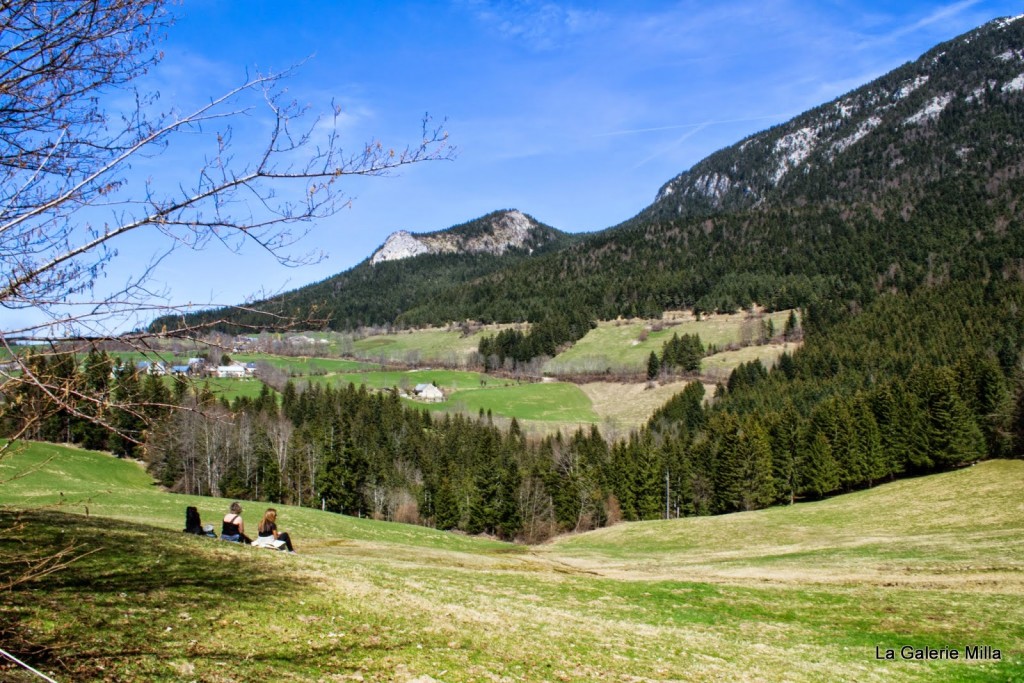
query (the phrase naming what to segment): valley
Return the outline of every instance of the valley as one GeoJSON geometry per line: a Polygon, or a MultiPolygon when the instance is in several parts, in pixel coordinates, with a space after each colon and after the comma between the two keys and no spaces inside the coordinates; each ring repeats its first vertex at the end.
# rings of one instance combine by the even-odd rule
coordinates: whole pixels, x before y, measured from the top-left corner
{"type": "MultiPolygon", "coordinates": [[[[433,412],[487,413],[500,420],[516,419],[527,433],[541,435],[562,430],[567,436],[581,426],[597,425],[603,432],[622,434],[642,426],[658,408],[690,382],[699,381],[713,394],[716,383],[725,383],[737,365],[757,360],[770,369],[782,353],[795,353],[800,341],[786,341],[782,335],[787,319],[797,312],[786,310],[769,313],[754,309],[742,312],[696,316],[691,311],[671,311],[656,319],[631,319],[599,322],[588,334],[553,357],[528,370],[507,370],[487,375],[471,368],[480,362],[477,348],[481,338],[515,326],[478,324],[377,333],[369,329],[352,333],[308,332],[223,339],[194,348],[217,357],[227,353],[234,362],[257,364],[255,375],[249,379],[210,378],[198,380],[197,389],[205,387],[216,397],[231,401],[240,396],[256,398],[265,382],[278,392],[289,379],[299,388],[311,384],[340,387],[351,383],[382,391],[396,388],[406,396],[416,384],[432,383],[444,391],[444,401],[426,403],[409,401],[433,412]],[[696,335],[708,349],[699,371],[688,375],[666,374],[649,383],[645,376],[650,353],[661,354],[663,346],[673,335],[696,335]],[[290,353],[294,356],[250,351],[255,349],[290,353]]],[[[166,366],[184,362],[189,354],[180,348],[164,354],[166,366]]],[[[127,362],[142,356],[112,352],[127,362]]]]}
{"type": "MultiPolygon", "coordinates": [[[[8,155],[0,304],[33,319],[0,328],[0,645],[63,680],[478,682],[482,681],[1018,681],[1024,677],[1024,31],[1024,16],[991,20],[841,95],[712,152],[650,191],[651,203],[619,223],[589,232],[565,232],[515,208],[491,210],[508,187],[457,204],[453,191],[395,199],[418,211],[441,206],[480,217],[416,233],[399,225],[357,264],[290,290],[263,285],[256,260],[243,278],[262,294],[215,308],[173,302],[147,282],[187,250],[221,242],[232,253],[252,240],[282,267],[301,264],[284,250],[348,203],[336,188],[423,161],[454,161],[447,130],[424,122],[421,141],[402,152],[374,141],[341,158],[323,119],[305,136],[289,127],[292,111],[264,92],[279,125],[253,175],[234,176],[229,135],[214,131],[228,96],[165,130],[210,134],[219,152],[203,158],[197,192],[168,200],[158,183],[122,184],[115,176],[154,139],[142,109],[106,138],[108,93],[69,105],[79,128],[64,126],[61,106],[43,98],[36,118],[0,124],[8,155]],[[266,506],[274,505],[299,554],[275,553],[180,533],[186,505],[216,526],[231,500],[241,503],[250,532],[266,506]],[[151,257],[116,268],[114,238],[139,227],[169,242],[151,257]],[[278,196],[275,181],[299,182],[298,201],[278,196]],[[89,223],[100,208],[115,209],[111,226],[89,223]],[[308,142],[317,148],[313,161],[291,156],[308,142]],[[122,158],[119,145],[145,140],[122,158]]],[[[146,56],[163,18],[127,11],[146,56]]],[[[46,3],[18,29],[47,38],[36,17],[58,20],[72,3],[46,3]]],[[[109,77],[128,87],[161,58],[153,54],[109,77]]],[[[357,125],[371,110],[331,102],[336,124],[357,125]]],[[[915,31],[980,4],[969,1],[909,23],[915,31]]],[[[515,181],[541,182],[527,143],[515,181]]],[[[676,145],[705,130],[703,125],[626,129],[630,136],[688,127],[676,145]]],[[[218,287],[210,267],[167,271],[218,287]]],[[[621,137],[579,130],[595,149],[621,137]]],[[[83,3],[86,17],[132,6],[83,3]]],[[[22,683],[28,675],[0,662],[0,678],[22,683]]],[[[278,83],[276,76],[249,82],[236,95],[278,83]]]]}

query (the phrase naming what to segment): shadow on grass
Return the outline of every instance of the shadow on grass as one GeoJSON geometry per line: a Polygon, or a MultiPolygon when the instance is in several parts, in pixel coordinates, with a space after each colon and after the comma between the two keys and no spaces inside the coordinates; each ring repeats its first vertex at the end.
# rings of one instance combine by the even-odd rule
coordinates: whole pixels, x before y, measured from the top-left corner
{"type": "Polygon", "coordinates": [[[17,513],[0,510],[0,586],[13,582],[26,571],[27,560],[56,555],[71,546],[76,560],[56,572],[14,585],[0,600],[0,647],[34,666],[61,672],[78,680],[100,673],[111,659],[184,657],[196,643],[217,638],[218,616],[267,609],[259,588],[287,581],[290,592],[311,592],[292,571],[284,578],[267,551],[121,521],[44,511],[17,513]],[[191,611],[197,612],[197,622],[192,621],[191,611]]]}

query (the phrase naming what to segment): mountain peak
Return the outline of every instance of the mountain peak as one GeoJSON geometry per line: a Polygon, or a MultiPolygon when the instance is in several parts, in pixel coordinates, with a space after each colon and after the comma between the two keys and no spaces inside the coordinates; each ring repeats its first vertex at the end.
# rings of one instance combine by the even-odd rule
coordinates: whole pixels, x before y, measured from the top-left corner
{"type": "Polygon", "coordinates": [[[487,253],[501,255],[510,249],[525,249],[532,251],[531,244],[534,240],[536,229],[541,227],[539,223],[520,211],[514,209],[494,212],[472,222],[437,232],[416,234],[403,230],[392,233],[381,247],[374,252],[370,259],[371,264],[404,259],[424,254],[463,253],[487,253]]]}

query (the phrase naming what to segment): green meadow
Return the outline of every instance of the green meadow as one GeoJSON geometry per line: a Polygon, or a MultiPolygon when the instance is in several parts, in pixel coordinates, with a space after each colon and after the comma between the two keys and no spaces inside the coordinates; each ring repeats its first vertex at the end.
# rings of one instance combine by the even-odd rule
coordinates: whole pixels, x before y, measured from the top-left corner
{"type": "Polygon", "coordinates": [[[233,360],[245,363],[251,362],[260,363],[261,362],[295,375],[314,375],[332,373],[360,371],[375,368],[377,364],[341,358],[315,357],[302,357],[280,356],[258,353],[241,353],[232,356],[233,360]]]}
{"type": "Polygon", "coordinates": [[[468,359],[477,349],[482,336],[495,333],[504,326],[489,326],[467,335],[458,329],[436,328],[403,331],[388,334],[372,335],[353,340],[350,352],[356,357],[364,360],[389,362],[440,363],[453,366],[464,365],[468,359]]]}
{"type": "MultiPolygon", "coordinates": [[[[493,334],[503,327],[491,325],[467,334],[455,327],[412,330],[361,337],[331,332],[309,333],[315,347],[327,353],[344,351],[359,358],[284,356],[262,353],[231,353],[232,361],[258,363],[281,371],[300,385],[304,383],[334,386],[363,385],[380,391],[397,387],[408,392],[418,383],[433,383],[444,390],[448,400],[435,404],[415,403],[431,411],[477,413],[489,411],[496,419],[517,419],[528,431],[539,434],[574,430],[581,425],[597,424],[603,429],[627,430],[643,424],[652,412],[683,387],[681,382],[651,388],[643,384],[600,382],[578,385],[560,382],[527,383],[477,372],[449,368],[464,364],[484,334],[493,334]],[[419,364],[438,363],[438,368],[387,369],[382,364],[411,362],[419,364]]],[[[569,373],[642,372],[651,351],[660,352],[662,344],[674,334],[699,334],[703,342],[722,348],[740,343],[761,321],[744,313],[704,316],[700,321],[685,312],[667,313],[664,320],[602,321],[594,330],[548,363],[544,370],[557,374],[569,373]]],[[[794,344],[763,344],[721,351],[703,359],[701,380],[710,385],[727,380],[730,372],[741,363],[759,359],[769,367],[783,351],[793,351],[794,344]]],[[[206,378],[194,380],[196,388],[207,387],[216,397],[231,401],[238,397],[256,398],[263,387],[258,379],[206,378]]],[[[788,310],[766,315],[778,331],[784,327],[788,310]]],[[[118,352],[112,355],[132,363],[153,357],[133,352],[118,352]]],[[[184,364],[188,358],[168,352],[161,357],[167,364],[184,364]]],[[[174,379],[165,377],[169,387],[174,379]]]]}
{"type": "MultiPolygon", "coordinates": [[[[0,609],[4,647],[59,680],[164,681],[721,681],[1012,681],[1024,679],[1024,461],[993,461],[955,472],[902,481],[823,501],[718,517],[624,524],[531,547],[278,505],[281,526],[294,534],[298,556],[181,535],[185,505],[198,505],[205,522],[218,522],[229,501],[173,495],[159,490],[137,464],[94,452],[32,443],[1,463],[2,490],[0,582],[19,576],[23,561],[71,547],[79,558],[64,569],[6,590],[0,609]],[[961,660],[886,660],[876,656],[904,647],[958,650],[961,660]],[[999,649],[1000,659],[963,660],[966,646],[999,649]]],[[[264,505],[244,502],[244,520],[252,527],[264,505]]],[[[23,680],[9,667],[0,670],[3,680],[23,680]]]]}
{"type": "Polygon", "coordinates": [[[588,396],[576,385],[568,383],[532,383],[494,387],[489,380],[487,387],[478,389],[453,392],[446,402],[426,405],[430,410],[446,410],[455,409],[462,412],[477,413],[482,410],[498,416],[530,421],[596,423],[599,419],[588,396]]]}
{"type": "MultiPolygon", "coordinates": [[[[627,320],[603,321],[570,348],[549,361],[544,368],[545,372],[557,375],[601,373],[605,371],[635,373],[644,371],[651,351],[660,354],[664,343],[674,335],[699,335],[703,345],[724,349],[730,345],[749,344],[760,328],[761,318],[751,318],[744,313],[707,315],[698,320],[692,316],[681,314],[661,320],[627,320]]],[[[771,320],[776,333],[781,333],[790,314],[788,310],[764,315],[764,320],[771,320]]],[[[718,361],[718,365],[729,364],[732,359],[728,356],[718,361]]],[[[767,357],[773,363],[778,353],[767,357]]]]}
{"type": "Polygon", "coordinates": [[[309,381],[343,386],[352,383],[358,385],[363,384],[370,388],[385,389],[396,387],[409,390],[421,383],[433,383],[447,391],[455,391],[478,388],[485,386],[505,386],[515,384],[513,380],[491,377],[482,373],[442,369],[416,369],[412,370],[370,370],[362,372],[337,373],[320,376],[312,376],[304,379],[309,381]]]}

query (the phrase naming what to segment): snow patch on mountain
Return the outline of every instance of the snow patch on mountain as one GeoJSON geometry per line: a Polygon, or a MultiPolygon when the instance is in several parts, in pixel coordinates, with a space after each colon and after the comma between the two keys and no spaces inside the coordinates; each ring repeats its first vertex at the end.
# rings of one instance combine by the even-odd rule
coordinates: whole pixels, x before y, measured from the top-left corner
{"type": "Polygon", "coordinates": [[[732,180],[725,174],[714,173],[710,175],[702,175],[696,179],[693,186],[696,192],[713,200],[716,204],[720,203],[725,194],[732,188],[732,180]]]}
{"type": "Polygon", "coordinates": [[[836,111],[842,119],[848,119],[856,112],[858,108],[857,104],[849,99],[845,99],[836,103],[835,107],[836,111]]]}
{"type": "Polygon", "coordinates": [[[773,151],[780,156],[775,170],[771,176],[773,183],[777,184],[790,169],[794,168],[804,161],[814,150],[821,131],[820,127],[805,127],[784,136],[775,142],[773,151]]]}
{"type": "Polygon", "coordinates": [[[905,82],[893,95],[892,98],[895,101],[903,100],[930,80],[928,75],[921,75],[910,81],[905,82]]]}
{"type": "Polygon", "coordinates": [[[953,99],[952,93],[943,93],[929,100],[924,107],[914,114],[904,120],[904,123],[910,125],[919,125],[923,123],[937,119],[941,113],[953,99]]]}
{"type": "Polygon", "coordinates": [[[862,122],[852,134],[833,143],[830,150],[833,155],[841,153],[857,142],[865,137],[872,131],[880,125],[882,121],[878,116],[872,116],[862,122]]]}
{"type": "Polygon", "coordinates": [[[1024,72],[1006,83],[1001,87],[1001,91],[1005,93],[1016,92],[1024,90],[1024,72]]]}
{"type": "Polygon", "coordinates": [[[1002,29],[1007,27],[1023,18],[1024,18],[1024,14],[1019,15],[998,20],[996,23],[997,28],[1002,29]]]}
{"type": "Polygon", "coordinates": [[[993,89],[998,85],[997,81],[989,80],[984,84],[977,87],[971,93],[965,97],[965,102],[972,103],[981,99],[987,89],[993,89]]]}

